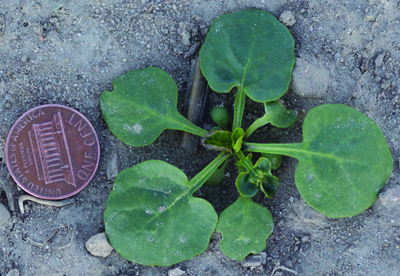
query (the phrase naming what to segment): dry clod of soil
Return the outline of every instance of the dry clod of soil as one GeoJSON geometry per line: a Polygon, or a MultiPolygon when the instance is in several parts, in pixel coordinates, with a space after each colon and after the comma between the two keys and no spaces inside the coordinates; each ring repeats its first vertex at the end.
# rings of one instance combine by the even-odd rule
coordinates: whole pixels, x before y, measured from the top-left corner
{"type": "Polygon", "coordinates": [[[289,27],[293,26],[296,22],[296,20],[294,14],[290,11],[286,10],[280,15],[279,19],[285,26],[289,27]]]}
{"type": "Polygon", "coordinates": [[[0,225],[1,225],[7,222],[10,218],[11,217],[9,212],[4,205],[0,203],[0,225]]]}
{"type": "Polygon", "coordinates": [[[329,76],[328,72],[316,64],[312,61],[307,60],[303,58],[297,58],[295,64],[291,86],[294,92],[298,95],[304,97],[308,97],[319,98],[324,96],[328,90],[329,76]]]}
{"type": "Polygon", "coordinates": [[[109,243],[106,237],[105,232],[102,232],[91,237],[85,244],[86,249],[94,256],[106,257],[110,255],[113,249],[111,245],[109,243]]]}

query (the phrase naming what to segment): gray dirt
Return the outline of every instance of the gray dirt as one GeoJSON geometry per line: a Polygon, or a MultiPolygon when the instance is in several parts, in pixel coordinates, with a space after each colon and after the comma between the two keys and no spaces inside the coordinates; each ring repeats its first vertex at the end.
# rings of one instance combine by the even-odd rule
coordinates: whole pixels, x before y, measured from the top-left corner
{"type": "MultiPolygon", "coordinates": [[[[399,148],[400,81],[398,77],[400,61],[400,2],[393,0],[357,0],[353,1],[313,0],[305,1],[251,0],[48,0],[9,0],[0,2],[0,138],[0,201],[11,214],[11,219],[0,226],[0,275],[124,275],[166,275],[177,266],[188,275],[271,275],[277,264],[283,266],[275,271],[273,275],[341,275],[400,275],[400,253],[399,148]],[[258,267],[250,268],[223,255],[219,248],[219,235],[215,233],[207,250],[201,255],[171,267],[152,267],[137,265],[125,260],[114,251],[106,258],[92,256],[85,248],[85,243],[91,236],[104,231],[103,214],[108,196],[112,188],[115,173],[148,159],[165,160],[178,167],[191,177],[213,158],[205,149],[200,149],[194,158],[179,148],[180,132],[167,130],[152,146],[140,148],[129,147],[113,136],[107,128],[99,108],[99,96],[105,90],[111,91],[113,79],[130,70],[156,66],[168,71],[179,86],[179,109],[183,110],[184,96],[188,81],[191,60],[196,58],[212,20],[222,14],[247,8],[259,8],[270,12],[278,18],[285,10],[293,13],[295,22],[285,14],[296,43],[295,53],[298,60],[291,87],[283,99],[288,107],[300,111],[299,121],[288,129],[280,130],[270,127],[264,128],[272,142],[301,142],[301,124],[306,113],[313,107],[326,103],[348,104],[375,120],[386,136],[395,164],[392,176],[383,190],[384,195],[366,211],[352,218],[330,219],[316,212],[301,199],[294,182],[295,159],[286,158],[277,173],[280,179],[280,187],[274,199],[268,200],[260,196],[257,201],[270,209],[275,221],[274,234],[267,240],[266,263],[258,267]],[[8,174],[4,158],[4,144],[9,130],[15,120],[28,109],[47,103],[55,103],[69,106],[81,112],[91,121],[99,136],[102,151],[100,164],[96,175],[88,187],[74,197],[75,203],[59,208],[40,205],[29,201],[25,203],[26,213],[21,214],[16,203],[19,195],[23,194],[8,174]]],[[[236,173],[233,166],[228,166],[231,175],[215,190],[205,187],[198,194],[213,203],[219,213],[238,197],[233,184],[236,173]]],[[[246,107],[247,125],[262,111],[260,106],[250,103],[246,107]]],[[[232,101],[232,96],[210,95],[209,105],[232,101]]]]}

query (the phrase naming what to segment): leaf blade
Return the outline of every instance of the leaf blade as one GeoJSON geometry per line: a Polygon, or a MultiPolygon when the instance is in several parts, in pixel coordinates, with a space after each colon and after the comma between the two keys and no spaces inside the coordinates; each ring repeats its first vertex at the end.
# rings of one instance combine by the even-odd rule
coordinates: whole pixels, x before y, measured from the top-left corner
{"type": "Polygon", "coordinates": [[[346,217],[355,215],[362,212],[374,203],[378,194],[390,176],[393,168],[392,157],[385,138],[377,125],[366,116],[352,108],[342,105],[324,105],[311,111],[304,122],[303,133],[304,138],[302,149],[311,153],[317,152],[321,154],[302,154],[298,156],[300,162],[295,174],[296,183],[300,193],[308,204],[330,217],[346,217]],[[326,181],[317,179],[323,176],[329,178],[333,185],[320,185],[326,181]],[[320,171],[323,166],[326,170],[320,171]],[[333,115],[338,116],[332,120],[333,115]]]}
{"type": "Polygon", "coordinates": [[[105,91],[100,98],[100,104],[103,116],[111,132],[127,144],[134,146],[142,146],[151,144],[165,129],[174,129],[186,131],[203,137],[207,132],[193,124],[180,114],[177,110],[177,102],[178,90],[175,82],[169,75],[159,68],[151,67],[143,69],[131,71],[118,77],[113,83],[114,89],[112,92],[105,91]]]}
{"type": "Polygon", "coordinates": [[[266,248],[266,240],[271,234],[273,230],[273,220],[271,215],[267,208],[253,202],[251,199],[240,196],[238,200],[221,213],[217,226],[217,231],[221,233],[223,237],[220,244],[222,251],[229,257],[236,260],[242,260],[249,254],[258,254],[266,248]]]}
{"type": "Polygon", "coordinates": [[[168,266],[193,257],[206,249],[210,238],[215,228],[217,216],[211,204],[203,199],[191,197],[194,187],[190,185],[185,174],[174,166],[162,161],[150,160],[123,171],[117,178],[113,190],[110,195],[104,217],[106,233],[111,244],[121,256],[133,262],[145,265],[153,265],[168,266]],[[133,194],[136,200],[131,199],[133,194]]]}
{"type": "Polygon", "coordinates": [[[263,102],[271,101],[279,98],[287,91],[291,78],[294,61],[294,41],[290,33],[285,26],[278,21],[272,14],[259,10],[247,10],[221,16],[214,21],[203,45],[200,52],[200,59],[202,71],[212,89],[218,92],[228,92],[234,87],[242,87],[248,96],[254,101],[263,102]]]}
{"type": "Polygon", "coordinates": [[[362,212],[374,203],[380,191],[390,176],[393,168],[392,156],[384,136],[378,126],[368,117],[354,109],[343,105],[322,105],[311,110],[305,118],[303,126],[303,142],[296,144],[271,144],[259,145],[251,143],[244,143],[244,149],[253,152],[260,152],[289,155],[298,159],[299,163],[296,169],[295,180],[297,188],[306,202],[316,210],[330,217],[336,218],[353,216],[362,212]]]}

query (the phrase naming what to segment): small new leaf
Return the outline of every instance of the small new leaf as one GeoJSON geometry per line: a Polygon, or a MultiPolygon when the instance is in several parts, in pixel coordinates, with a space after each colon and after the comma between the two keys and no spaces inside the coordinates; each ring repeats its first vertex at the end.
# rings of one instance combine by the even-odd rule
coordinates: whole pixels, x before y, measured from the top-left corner
{"type": "Polygon", "coordinates": [[[254,171],[255,171],[258,177],[258,181],[261,189],[265,195],[265,196],[272,199],[279,185],[279,179],[271,174],[271,162],[266,158],[261,157],[257,162],[254,167],[254,171]]]}
{"type": "Polygon", "coordinates": [[[269,123],[274,126],[281,128],[286,128],[292,125],[296,121],[298,116],[297,111],[293,110],[288,110],[278,101],[268,102],[264,103],[265,113],[263,117],[259,118],[246,130],[245,135],[245,140],[257,129],[269,123]]]}
{"type": "Polygon", "coordinates": [[[206,148],[215,150],[220,151],[232,152],[232,133],[228,131],[217,130],[217,131],[212,132],[207,134],[203,139],[203,144],[206,148]]]}
{"type": "Polygon", "coordinates": [[[243,129],[239,128],[237,128],[233,131],[232,136],[232,148],[234,152],[238,153],[241,149],[244,136],[244,132],[243,129]]]}

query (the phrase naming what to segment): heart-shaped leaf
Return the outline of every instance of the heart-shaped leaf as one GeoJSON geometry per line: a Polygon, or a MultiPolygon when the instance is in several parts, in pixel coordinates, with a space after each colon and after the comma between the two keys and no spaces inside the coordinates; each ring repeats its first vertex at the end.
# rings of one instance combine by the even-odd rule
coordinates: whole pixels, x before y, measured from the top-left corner
{"type": "Polygon", "coordinates": [[[296,185],[300,193],[307,203],[320,212],[330,217],[348,217],[360,213],[369,207],[376,199],[379,192],[390,176],[393,168],[392,156],[388,147],[385,137],[377,125],[371,119],[354,109],[343,105],[322,105],[311,110],[306,117],[303,126],[303,142],[296,144],[264,144],[244,143],[243,148],[248,151],[281,154],[289,155],[298,159],[299,164],[296,170],[295,179],[296,185]]]}
{"type": "Polygon", "coordinates": [[[272,101],[281,97],[287,90],[291,79],[294,62],[294,40],[287,28],[269,13],[259,10],[245,10],[234,13],[223,15],[216,19],[213,23],[202,47],[200,53],[201,69],[211,88],[218,92],[228,92],[234,87],[240,87],[253,101],[264,102],[272,101]]]}
{"type": "MultiPolygon", "coordinates": [[[[135,263],[146,265],[155,265],[168,266],[193,257],[206,249],[217,222],[217,215],[211,205],[203,199],[192,197],[193,192],[205,181],[208,176],[196,176],[196,183],[189,182],[185,174],[177,168],[163,161],[150,160],[125,170],[118,175],[108,201],[104,216],[106,233],[111,244],[121,256],[135,263]]],[[[213,168],[206,166],[204,175],[209,175],[227,158],[220,158],[218,162],[214,162],[213,168]]]]}
{"type": "Polygon", "coordinates": [[[195,134],[199,136],[203,136],[208,132],[196,126],[180,114],[177,110],[177,101],[178,91],[177,86],[173,79],[165,72],[158,68],[145,68],[147,69],[134,70],[118,77],[113,83],[114,89],[112,92],[105,91],[101,96],[100,101],[101,109],[106,122],[111,132],[127,144],[134,146],[142,146],[151,144],[161,133],[164,129],[174,129],[181,130],[195,134]]]}
{"type": "Polygon", "coordinates": [[[271,215],[267,208],[253,202],[251,199],[240,196],[237,201],[221,213],[217,226],[217,231],[222,234],[222,239],[220,243],[220,246],[223,252],[229,257],[236,260],[242,260],[249,254],[258,254],[266,248],[266,240],[271,234],[273,230],[273,220],[271,215]]]}

